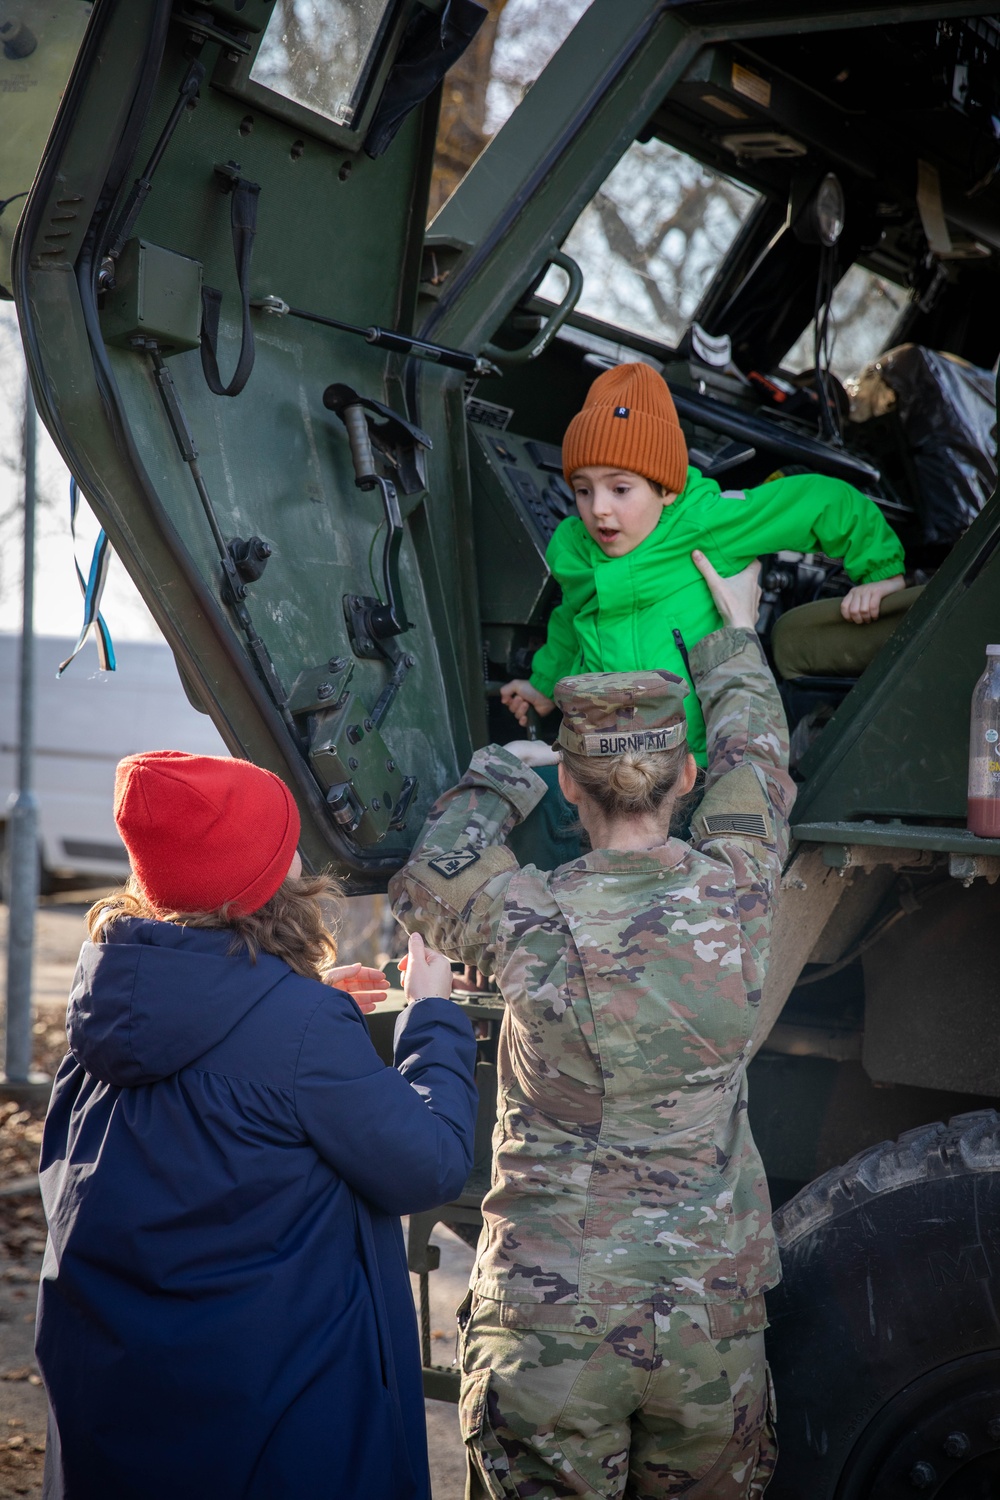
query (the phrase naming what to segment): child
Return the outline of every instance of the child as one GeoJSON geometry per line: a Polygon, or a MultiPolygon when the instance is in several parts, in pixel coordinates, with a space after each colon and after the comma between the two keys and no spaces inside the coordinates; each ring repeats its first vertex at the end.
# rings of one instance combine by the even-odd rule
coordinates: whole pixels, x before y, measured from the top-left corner
{"type": "MultiPolygon", "coordinates": [[[[530,705],[543,715],[551,712],[554,686],[560,678],[577,673],[665,669],[691,679],[686,656],[692,646],[720,626],[720,615],[690,554],[700,548],[723,576],[732,576],[759,555],[783,550],[820,551],[842,560],[856,584],[841,602],[843,618],[860,623],[877,618],[882,597],[904,587],[902,546],[873,502],[844,481],[820,476],[790,476],[739,494],[723,495],[718,484],[688,466],[686,444],[667,385],[649,365],[631,362],[604,372],[593,382],[582,410],[571,421],[563,441],[563,471],[575,494],[579,516],[562,520],[550,542],[546,560],[564,595],[549,620],[546,644],[535,653],[530,681],[514,680],[503,687],[500,697],[523,725],[530,705]]],[[[705,765],[705,729],[696,693],[687,696],[689,747],[700,765],[705,765]]]]}
{"type": "Polygon", "coordinates": [[[45,1127],[40,1176],[50,1235],[40,1287],[37,1351],[51,1406],[45,1494],[52,1500],[169,1500],[196,1495],[221,1500],[429,1500],[420,1357],[399,1215],[440,1204],[460,1192],[470,1168],[476,1099],[472,1027],[448,995],[451,969],[442,957],[412,946],[405,984],[412,1004],[399,1021],[392,1069],[376,1055],[361,1014],[386,992],[384,974],[355,964],[338,970],[318,899],[333,890],[328,879],[300,875],[298,810],[277,776],[242,761],[164,751],[128,757],[117,768],[116,819],[134,871],[123,892],[93,906],[68,1011],[70,1053],[59,1070],[45,1127]]]}

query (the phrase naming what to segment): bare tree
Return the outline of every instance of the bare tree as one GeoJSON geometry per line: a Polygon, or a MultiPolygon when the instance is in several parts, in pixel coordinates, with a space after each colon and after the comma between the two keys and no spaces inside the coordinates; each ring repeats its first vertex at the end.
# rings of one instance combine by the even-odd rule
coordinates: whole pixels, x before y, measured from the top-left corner
{"type": "Polygon", "coordinates": [[[491,0],[487,17],[470,46],[446,76],[443,87],[428,216],[431,220],[454,191],[489,139],[485,126],[487,92],[491,77],[498,25],[507,0],[491,0]]]}
{"type": "Polygon", "coordinates": [[[447,75],[444,82],[429,211],[431,220],[451,195],[482,150],[497,131],[568,34],[590,0],[485,0],[489,13],[472,44],[447,75]]]}

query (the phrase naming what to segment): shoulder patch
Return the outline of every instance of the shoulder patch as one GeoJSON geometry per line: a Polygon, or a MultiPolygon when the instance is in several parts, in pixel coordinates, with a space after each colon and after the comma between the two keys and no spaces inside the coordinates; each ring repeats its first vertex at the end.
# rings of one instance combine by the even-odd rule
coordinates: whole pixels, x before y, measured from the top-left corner
{"type": "Polygon", "coordinates": [[[751,763],[744,762],[725,774],[709,789],[691,821],[692,838],[696,841],[723,837],[745,838],[771,842],[775,836],[771,811],[765,792],[751,763]]]}
{"type": "Polygon", "coordinates": [[[479,850],[471,849],[444,854],[426,861],[423,874],[417,877],[421,885],[439,901],[463,918],[468,917],[476,900],[496,876],[517,871],[517,860],[505,845],[491,845],[479,850]]]}
{"type": "Polygon", "coordinates": [[[463,871],[480,859],[480,853],[472,848],[440,855],[428,861],[429,868],[448,880],[454,879],[463,871]]]}
{"type": "Polygon", "coordinates": [[[770,836],[766,820],[762,814],[744,813],[731,813],[729,814],[706,815],[703,820],[705,829],[708,834],[714,836],[726,834],[752,838],[766,839],[770,836]]]}

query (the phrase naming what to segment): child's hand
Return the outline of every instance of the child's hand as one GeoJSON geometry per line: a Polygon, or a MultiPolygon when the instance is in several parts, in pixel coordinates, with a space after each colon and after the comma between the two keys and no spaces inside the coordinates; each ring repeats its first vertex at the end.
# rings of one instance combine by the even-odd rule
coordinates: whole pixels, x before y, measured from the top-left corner
{"type": "Polygon", "coordinates": [[[355,963],[328,970],[324,977],[324,982],[349,993],[364,1013],[370,1013],[378,1003],[386,998],[388,990],[388,978],[382,970],[355,963]]]}
{"type": "Polygon", "coordinates": [[[755,631],[760,607],[761,591],[759,584],[760,562],[755,560],[740,572],[728,578],[722,578],[704,554],[696,549],[691,555],[693,560],[707,582],[718,610],[726,626],[755,631]]]}
{"type": "Polygon", "coordinates": [[[559,763],[560,757],[558,750],[554,747],[541,740],[515,740],[506,743],[503,747],[528,766],[555,765],[559,763]]]}
{"type": "Polygon", "coordinates": [[[480,993],[486,991],[490,988],[490,983],[486,976],[476,966],[466,965],[461,975],[453,974],[453,989],[463,993],[480,993]]]}
{"type": "Polygon", "coordinates": [[[500,693],[501,700],[514,716],[522,727],[527,727],[529,708],[533,708],[541,716],[547,715],[554,707],[554,702],[532,686],[528,680],[515,679],[503,686],[500,693]]]}
{"type": "Polygon", "coordinates": [[[413,933],[409,938],[407,955],[399,961],[398,967],[404,978],[404,993],[408,1003],[425,998],[434,997],[449,998],[452,990],[452,972],[450,962],[445,956],[427,947],[420,935],[413,933]]]}
{"type": "Polygon", "coordinates": [[[888,595],[905,588],[905,580],[902,574],[894,577],[874,583],[855,585],[841,600],[841,613],[843,618],[858,624],[868,623],[879,618],[881,600],[888,595]]]}

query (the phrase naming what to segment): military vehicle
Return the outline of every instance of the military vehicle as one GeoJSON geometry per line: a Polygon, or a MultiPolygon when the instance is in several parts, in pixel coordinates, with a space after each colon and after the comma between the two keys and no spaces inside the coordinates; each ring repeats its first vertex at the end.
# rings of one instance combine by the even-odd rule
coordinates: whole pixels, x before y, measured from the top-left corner
{"type": "MultiPolygon", "coordinates": [[[[496,685],[527,670],[554,599],[543,551],[572,502],[559,473],[560,436],[597,371],[621,359],[649,359],[668,376],[697,466],[739,490],[789,466],[847,478],[874,498],[904,539],[916,600],[872,646],[790,667],[779,640],[796,635],[792,607],[848,587],[829,559],[782,555],[766,560],[767,640],[783,673],[801,783],[751,1090],[753,1121],[778,1207],[785,1279],[771,1299],[771,1350],[783,1451],[771,1493],[777,1497],[988,1496],[1000,1490],[1000,994],[997,977],[999,843],[965,827],[969,700],[987,642],[1000,639],[1000,515],[992,491],[989,373],[1000,351],[1000,17],[969,1],[595,0],[428,229],[425,224],[441,79],[479,24],[472,0],[5,0],[0,12],[4,153],[0,166],[0,284],[15,298],[39,411],[171,644],[192,701],[210,713],[230,748],[276,771],[295,789],[307,861],[339,871],[348,892],[378,891],[404,858],[428,806],[488,737],[513,738],[496,685]],[[852,276],[871,292],[870,353],[906,345],[857,385],[872,420],[851,422],[830,360],[831,313],[852,276]],[[642,256],[637,213],[682,236],[683,296],[642,256]],[[697,234],[674,209],[678,176],[707,185],[697,234]],[[649,294],[618,297],[616,278],[631,274],[649,294]]],[[[474,1231],[489,1142],[489,1055],[497,1001],[474,1004],[483,1037],[483,1118],[477,1174],[462,1200],[411,1226],[411,1262],[426,1276],[435,1219],[474,1231]]],[[[427,1368],[427,1390],[446,1395],[454,1373],[427,1368]]]]}

